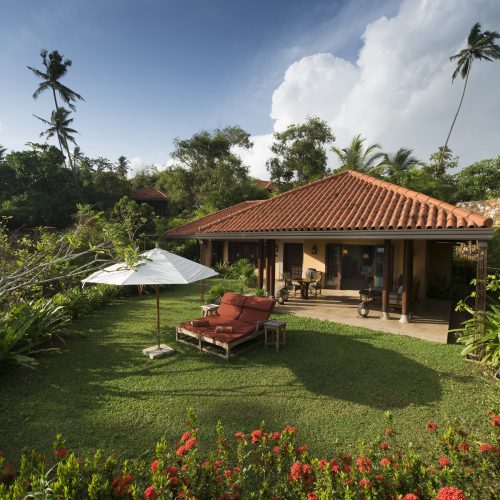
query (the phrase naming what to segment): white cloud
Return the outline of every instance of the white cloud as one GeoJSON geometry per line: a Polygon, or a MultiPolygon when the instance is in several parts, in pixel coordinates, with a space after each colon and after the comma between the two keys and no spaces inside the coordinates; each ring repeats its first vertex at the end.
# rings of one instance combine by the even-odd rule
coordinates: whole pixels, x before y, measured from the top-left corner
{"type": "Polygon", "coordinates": [[[129,165],[130,169],[129,172],[129,176],[132,176],[141,170],[146,166],[146,163],[141,157],[137,156],[129,159],[129,165]]]}
{"type": "MultiPolygon", "coordinates": [[[[469,30],[476,21],[482,22],[483,29],[496,30],[500,24],[500,11],[497,0],[404,0],[396,15],[390,18],[382,17],[366,26],[363,36],[363,44],[356,61],[352,63],[329,53],[320,53],[305,57],[291,65],[285,73],[283,81],[273,94],[271,116],[274,120],[274,131],[282,130],[291,123],[302,121],[309,115],[317,115],[328,122],[337,137],[336,144],[343,147],[359,132],[371,143],[378,142],[388,151],[394,151],[403,146],[414,149],[416,155],[424,160],[443,143],[459,100],[463,82],[460,77],[451,85],[451,76],[455,63],[449,61],[449,56],[463,48],[469,30]]],[[[479,159],[499,155],[498,138],[500,110],[500,94],[496,89],[496,82],[500,81],[500,63],[477,62],[473,66],[463,107],[449,144],[463,166],[479,159]]],[[[271,142],[271,134],[254,138],[254,150],[245,156],[253,174],[263,177],[266,172],[263,165],[269,156],[266,150],[271,142]]]]}
{"type": "Polygon", "coordinates": [[[266,135],[253,136],[251,139],[254,145],[253,149],[247,150],[240,148],[235,148],[235,152],[240,156],[244,164],[250,166],[250,173],[253,177],[264,180],[269,179],[269,173],[266,169],[266,162],[272,155],[270,149],[273,139],[272,134],[264,134],[266,135]]]}

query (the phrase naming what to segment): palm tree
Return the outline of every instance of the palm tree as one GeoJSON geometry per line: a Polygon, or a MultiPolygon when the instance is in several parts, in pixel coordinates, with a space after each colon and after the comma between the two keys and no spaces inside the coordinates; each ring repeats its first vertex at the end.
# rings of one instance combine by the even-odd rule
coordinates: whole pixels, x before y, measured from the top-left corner
{"type": "Polygon", "coordinates": [[[39,135],[44,136],[49,139],[55,136],[57,137],[62,154],[67,157],[71,168],[74,170],[71,159],[71,155],[69,149],[69,141],[76,145],[76,142],[72,134],[78,133],[73,129],[69,127],[73,121],[73,118],[69,118],[70,111],[64,108],[59,108],[52,112],[50,121],[44,119],[36,115],[33,115],[50,127],[39,135]]]}
{"type": "Polygon", "coordinates": [[[48,54],[44,48],[40,53],[45,71],[40,70],[29,66],[28,67],[36,76],[42,80],[33,95],[34,100],[38,98],[40,94],[46,90],[51,89],[53,96],[56,110],[59,107],[57,97],[58,94],[66,105],[68,105],[70,109],[75,110],[74,101],[79,100],[84,100],[82,96],[61,83],[60,79],[67,73],[68,69],[72,64],[71,60],[62,58],[64,57],[56,50],[48,54]]]}
{"type": "Polygon", "coordinates": [[[467,46],[458,53],[450,57],[450,61],[457,60],[457,65],[452,76],[452,83],[459,74],[464,80],[464,85],[459,105],[454,117],[444,145],[442,149],[439,164],[443,161],[443,152],[447,151],[447,145],[462,105],[470,73],[473,61],[484,59],[488,61],[492,61],[496,59],[500,59],[500,46],[494,42],[500,35],[496,32],[485,31],[481,33],[481,26],[478,21],[472,28],[467,39],[467,46]]]}
{"type": "Polygon", "coordinates": [[[403,184],[406,176],[410,168],[424,164],[413,155],[413,150],[405,148],[400,148],[396,153],[392,154],[384,153],[381,163],[375,168],[384,174],[388,181],[399,185],[403,184]]]}
{"type": "Polygon", "coordinates": [[[5,152],[8,150],[1,145],[0,146],[0,162],[4,160],[5,156],[5,152]]]}
{"type": "Polygon", "coordinates": [[[372,168],[377,160],[383,156],[383,152],[379,151],[382,147],[378,144],[369,145],[365,150],[364,143],[366,139],[363,139],[360,134],[353,138],[349,147],[342,149],[336,147],[332,147],[332,151],[337,155],[341,163],[340,171],[349,169],[364,172],[366,172],[372,168]]]}
{"type": "Polygon", "coordinates": [[[119,157],[115,166],[115,169],[119,176],[126,177],[129,169],[130,161],[123,155],[119,157]]]}

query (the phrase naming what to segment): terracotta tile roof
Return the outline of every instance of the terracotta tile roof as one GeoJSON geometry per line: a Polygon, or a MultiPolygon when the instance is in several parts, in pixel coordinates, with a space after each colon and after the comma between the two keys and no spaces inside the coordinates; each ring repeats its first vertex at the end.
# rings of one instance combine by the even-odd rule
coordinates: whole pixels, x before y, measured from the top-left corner
{"type": "Polygon", "coordinates": [[[167,200],[167,195],[156,188],[152,186],[151,187],[147,187],[136,190],[132,192],[129,196],[131,199],[138,200],[167,200]]]}
{"type": "Polygon", "coordinates": [[[199,232],[202,226],[218,221],[238,212],[243,209],[260,202],[259,200],[248,200],[213,213],[184,225],[176,227],[166,232],[167,236],[177,236],[192,235],[199,232]]]}
{"type": "Polygon", "coordinates": [[[262,188],[269,191],[274,191],[276,188],[276,184],[270,181],[263,180],[259,179],[254,179],[257,184],[258,185],[262,188]]]}
{"type": "MultiPolygon", "coordinates": [[[[422,194],[355,171],[345,171],[294,189],[270,199],[255,202],[246,206],[241,204],[228,208],[226,214],[221,214],[211,220],[202,219],[198,221],[197,233],[275,232],[284,231],[388,230],[482,228],[491,227],[492,223],[491,219],[422,194]]],[[[177,234],[187,234],[190,229],[184,226],[177,228],[177,234]]]]}

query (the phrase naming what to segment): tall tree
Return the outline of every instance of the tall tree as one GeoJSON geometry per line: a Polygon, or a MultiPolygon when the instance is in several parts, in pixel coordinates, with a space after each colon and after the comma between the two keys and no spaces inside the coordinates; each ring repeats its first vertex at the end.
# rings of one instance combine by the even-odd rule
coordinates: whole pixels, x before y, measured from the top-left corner
{"type": "Polygon", "coordinates": [[[69,141],[76,145],[76,141],[73,135],[78,132],[76,130],[71,128],[70,126],[74,120],[68,116],[70,116],[70,111],[64,108],[57,108],[52,112],[50,121],[44,119],[36,115],[35,116],[45,124],[50,127],[39,135],[48,139],[56,136],[58,140],[63,157],[66,153],[70,167],[74,170],[71,159],[71,154],[69,148],[69,141]]]}
{"type": "Polygon", "coordinates": [[[75,110],[74,102],[77,100],[84,100],[82,96],[60,82],[61,78],[65,76],[69,68],[72,64],[72,60],[64,59],[64,56],[55,50],[48,54],[47,50],[43,49],[40,53],[44,70],[40,70],[30,66],[27,67],[42,81],[38,86],[33,95],[33,98],[36,99],[45,91],[50,89],[52,92],[55,108],[59,108],[57,97],[59,95],[63,102],[70,107],[70,109],[75,110]]]}
{"type": "Polygon", "coordinates": [[[392,183],[400,185],[404,185],[408,173],[411,168],[422,164],[423,163],[413,156],[413,150],[405,148],[400,148],[397,152],[392,154],[384,153],[383,154],[381,163],[375,168],[385,179],[392,183]]]}
{"type": "Polygon", "coordinates": [[[117,174],[123,177],[127,177],[128,170],[130,169],[130,162],[126,157],[122,155],[118,159],[115,165],[115,170],[117,174]]]}
{"type": "Polygon", "coordinates": [[[448,142],[461,108],[467,86],[472,65],[475,60],[483,60],[491,61],[500,59],[500,46],[494,42],[500,35],[496,32],[487,31],[481,32],[481,26],[478,21],[472,28],[468,36],[467,42],[467,46],[458,53],[450,57],[451,62],[455,60],[457,64],[452,76],[452,83],[459,74],[464,81],[464,85],[458,107],[454,117],[439,159],[440,164],[443,160],[443,155],[447,148],[448,142]]]}
{"type": "Polygon", "coordinates": [[[5,158],[5,154],[7,150],[7,149],[0,144],[0,162],[4,160],[5,158]]]}
{"type": "Polygon", "coordinates": [[[330,172],[326,169],[327,159],[325,146],[333,142],[335,138],[330,128],[326,122],[317,117],[310,117],[303,123],[289,125],[285,131],[274,133],[274,142],[270,149],[276,156],[267,161],[266,167],[271,176],[271,180],[277,184],[281,190],[287,189],[295,185],[302,185],[324,176],[330,172]]]}
{"type": "Polygon", "coordinates": [[[365,139],[359,134],[353,138],[351,143],[348,147],[341,149],[336,147],[332,147],[332,151],[336,154],[341,163],[341,167],[337,170],[341,171],[350,169],[362,172],[367,172],[375,166],[375,162],[383,157],[380,144],[373,144],[365,148],[365,139]]]}
{"type": "Polygon", "coordinates": [[[460,201],[481,200],[493,198],[500,198],[500,155],[495,158],[485,159],[472,164],[464,168],[455,175],[457,185],[456,188],[456,201],[460,201]]]}

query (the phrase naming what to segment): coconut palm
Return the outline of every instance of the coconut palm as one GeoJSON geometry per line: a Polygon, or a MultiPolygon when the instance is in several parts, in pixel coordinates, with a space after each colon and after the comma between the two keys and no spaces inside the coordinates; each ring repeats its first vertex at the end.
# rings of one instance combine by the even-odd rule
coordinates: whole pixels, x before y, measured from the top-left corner
{"type": "Polygon", "coordinates": [[[77,100],[83,100],[82,96],[61,83],[60,80],[67,72],[69,67],[72,65],[72,61],[64,58],[65,57],[56,50],[48,54],[44,48],[40,53],[45,71],[28,66],[28,67],[36,76],[42,80],[33,95],[34,100],[38,98],[40,94],[47,90],[51,89],[53,96],[56,110],[59,106],[57,96],[58,94],[63,102],[68,105],[70,109],[75,110],[74,102],[77,100]]]}
{"type": "Polygon", "coordinates": [[[1,145],[0,146],[0,162],[4,160],[6,151],[8,150],[5,148],[1,145]]]}
{"type": "Polygon", "coordinates": [[[377,160],[381,158],[384,154],[380,151],[381,147],[378,143],[371,145],[365,148],[364,144],[366,139],[359,134],[353,138],[349,147],[342,149],[336,147],[332,147],[332,151],[337,155],[341,163],[339,170],[354,170],[364,172],[366,172],[372,168],[377,160]]]}
{"type": "Polygon", "coordinates": [[[443,162],[443,153],[448,149],[447,145],[462,105],[472,65],[475,60],[483,60],[491,61],[500,59],[500,46],[494,42],[500,35],[496,32],[487,31],[481,32],[481,26],[478,21],[472,28],[468,36],[467,42],[467,46],[458,53],[450,57],[451,61],[457,60],[457,64],[452,76],[452,83],[459,74],[464,79],[464,85],[459,105],[454,117],[443,148],[442,147],[439,163],[443,162]]]}
{"type": "Polygon", "coordinates": [[[56,108],[56,110],[52,112],[50,121],[44,119],[36,115],[33,115],[50,127],[39,135],[44,136],[49,139],[55,136],[57,137],[62,154],[67,157],[71,168],[73,168],[71,160],[71,155],[69,149],[69,141],[76,145],[76,141],[72,134],[78,133],[73,129],[69,127],[73,121],[73,118],[69,118],[70,111],[64,108],[56,108]]]}
{"type": "Polygon", "coordinates": [[[405,148],[400,148],[397,152],[392,154],[384,153],[380,164],[375,169],[386,177],[389,182],[401,185],[403,184],[406,176],[410,168],[424,164],[413,155],[413,150],[405,148]]]}
{"type": "Polygon", "coordinates": [[[130,167],[130,161],[123,155],[119,157],[115,166],[115,170],[120,176],[125,177],[127,176],[127,173],[130,167]]]}

